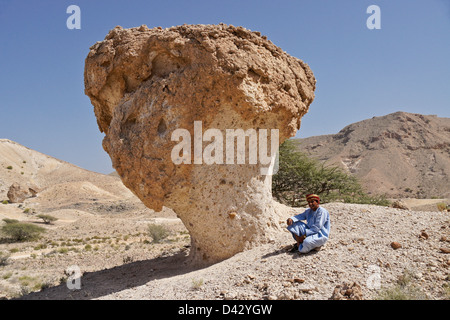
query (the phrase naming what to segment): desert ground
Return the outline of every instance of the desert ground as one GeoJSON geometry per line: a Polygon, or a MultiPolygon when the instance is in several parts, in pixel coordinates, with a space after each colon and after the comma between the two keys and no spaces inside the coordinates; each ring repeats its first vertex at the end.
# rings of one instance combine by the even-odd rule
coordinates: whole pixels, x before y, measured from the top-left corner
{"type": "Polygon", "coordinates": [[[171,209],[165,207],[160,213],[150,210],[124,186],[117,175],[105,175],[88,171],[27,148],[9,140],[0,140],[0,227],[6,224],[2,219],[14,219],[43,227],[46,231],[39,239],[26,242],[11,242],[1,234],[0,249],[0,299],[103,299],[107,300],[128,299],[176,300],[205,299],[212,300],[233,299],[272,300],[289,299],[312,300],[336,298],[368,299],[393,298],[399,290],[404,294],[403,299],[449,299],[450,235],[450,216],[448,212],[437,210],[437,203],[444,202],[448,204],[450,199],[402,199],[408,209],[355,204],[329,203],[321,204],[331,213],[331,238],[321,250],[302,255],[289,251],[294,241],[286,230],[285,220],[290,216],[302,212],[305,208],[290,208],[277,203],[279,222],[278,236],[269,243],[263,243],[223,261],[210,265],[199,265],[190,260],[190,237],[181,221],[171,209]],[[8,187],[15,182],[35,185],[38,194],[17,203],[6,202],[8,187]],[[164,226],[169,232],[167,237],[157,243],[148,229],[151,225],[164,226]],[[346,284],[356,284],[353,295],[336,295],[335,288],[346,284]],[[48,214],[58,219],[52,223],[45,224],[38,214],[48,214]],[[394,242],[401,246],[395,250],[392,246],[394,242]]]}
{"type": "MultiPolygon", "coordinates": [[[[44,226],[47,230],[40,240],[29,242],[0,244],[0,251],[10,255],[7,263],[0,267],[0,293],[3,299],[153,299],[157,300],[186,299],[250,299],[255,300],[303,299],[324,300],[332,298],[335,287],[348,283],[357,283],[361,289],[359,299],[378,299],[383,292],[394,289],[401,279],[407,278],[415,299],[449,299],[450,235],[450,217],[448,212],[405,210],[378,206],[335,203],[322,204],[331,213],[332,229],[330,240],[321,250],[302,255],[288,250],[294,241],[284,229],[285,223],[280,219],[280,236],[272,242],[255,247],[216,264],[203,266],[193,264],[189,258],[190,238],[181,222],[170,209],[156,213],[144,207],[137,201],[119,201],[101,202],[97,199],[90,204],[73,204],[50,212],[59,220],[47,226],[35,215],[44,210],[37,197],[29,199],[22,204],[1,204],[0,217],[12,218],[44,226]],[[170,236],[159,243],[153,243],[148,231],[149,224],[165,225],[170,231],[170,236]],[[392,249],[392,242],[398,242],[402,248],[392,249]],[[79,274],[80,288],[73,288],[79,274]],[[24,208],[32,208],[34,213],[24,213],[24,208]]],[[[286,218],[303,210],[284,207],[286,218]]]]}

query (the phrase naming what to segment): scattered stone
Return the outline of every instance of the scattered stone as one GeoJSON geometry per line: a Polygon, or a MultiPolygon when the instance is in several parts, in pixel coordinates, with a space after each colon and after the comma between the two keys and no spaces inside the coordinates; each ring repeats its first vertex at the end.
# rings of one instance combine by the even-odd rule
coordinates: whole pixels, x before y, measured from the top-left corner
{"type": "Polygon", "coordinates": [[[397,200],[395,201],[390,205],[394,208],[405,210],[410,210],[410,209],[405,203],[403,200],[397,200]]]}
{"type": "Polygon", "coordinates": [[[427,240],[429,237],[429,235],[424,231],[422,231],[420,236],[419,237],[419,238],[427,240]]]}
{"type": "Polygon", "coordinates": [[[346,282],[344,284],[336,286],[330,299],[333,300],[363,300],[363,297],[362,290],[359,284],[355,282],[352,283],[346,282]]]}
{"type": "Polygon", "coordinates": [[[397,249],[402,248],[402,245],[398,242],[393,242],[392,241],[391,246],[393,249],[397,249]]]}
{"type": "Polygon", "coordinates": [[[450,253],[450,249],[448,248],[441,247],[440,250],[441,252],[446,253],[450,253]]]}

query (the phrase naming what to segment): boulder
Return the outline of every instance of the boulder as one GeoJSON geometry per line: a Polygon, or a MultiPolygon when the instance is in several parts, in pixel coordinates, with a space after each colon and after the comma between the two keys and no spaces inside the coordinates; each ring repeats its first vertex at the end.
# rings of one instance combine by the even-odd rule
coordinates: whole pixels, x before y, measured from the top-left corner
{"type": "Polygon", "coordinates": [[[85,62],[85,93],[91,98],[100,131],[105,133],[103,145],[123,183],[131,190],[150,208],[159,211],[165,206],[174,210],[184,223],[191,236],[191,255],[196,261],[217,262],[253,246],[270,241],[275,233],[281,231],[271,193],[271,175],[278,145],[295,134],[300,127],[301,118],[308,110],[313,99],[316,81],[308,65],[285,52],[259,33],[230,25],[184,25],[166,29],[141,27],[127,29],[117,27],[110,31],[104,40],[92,46],[85,62]]]}
{"type": "Polygon", "coordinates": [[[24,185],[20,185],[17,183],[13,183],[10,187],[7,193],[7,197],[11,203],[20,203],[24,201],[24,200],[28,198],[34,197],[38,194],[34,187],[34,189],[24,185]]]}
{"type": "Polygon", "coordinates": [[[405,210],[410,210],[410,209],[406,204],[404,201],[399,199],[400,200],[395,200],[391,205],[391,207],[405,210]]]}

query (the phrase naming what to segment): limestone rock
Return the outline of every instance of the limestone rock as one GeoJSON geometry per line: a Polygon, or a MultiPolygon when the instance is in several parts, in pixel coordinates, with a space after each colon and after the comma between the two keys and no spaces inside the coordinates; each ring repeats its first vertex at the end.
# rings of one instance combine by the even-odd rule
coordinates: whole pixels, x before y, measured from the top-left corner
{"type": "Polygon", "coordinates": [[[350,282],[346,282],[341,285],[336,286],[330,299],[333,300],[363,300],[363,297],[362,290],[359,284],[355,282],[351,283],[350,282]]]}
{"type": "Polygon", "coordinates": [[[402,246],[399,242],[395,242],[395,241],[391,243],[391,247],[394,249],[398,249],[402,247],[402,246]]]}
{"type": "Polygon", "coordinates": [[[26,199],[28,198],[35,197],[37,194],[36,188],[31,188],[27,186],[21,185],[17,183],[13,183],[10,187],[8,191],[7,196],[10,202],[13,203],[18,203],[22,202],[26,199]]]}
{"type": "Polygon", "coordinates": [[[110,156],[114,167],[125,185],[137,195],[149,208],[159,211],[165,206],[174,209],[190,232],[192,244],[191,254],[198,260],[219,261],[258,244],[267,242],[280,228],[275,205],[271,195],[271,176],[260,174],[265,167],[258,153],[257,163],[250,161],[250,148],[261,149],[263,142],[246,137],[244,160],[238,164],[239,151],[233,137],[228,141],[227,131],[257,132],[260,140],[262,130],[272,133],[271,129],[278,129],[277,147],[286,139],[295,135],[300,126],[300,120],[313,100],[316,80],[310,68],[302,61],[289,55],[257,32],[253,32],[241,27],[221,24],[217,25],[184,25],[166,29],[141,27],[128,29],[117,27],[110,31],[104,40],[92,46],[85,62],[85,93],[90,97],[100,130],[105,133],[103,147],[110,156]],[[205,162],[206,148],[214,155],[212,164],[205,162]],[[189,136],[174,138],[174,132],[178,129],[189,136]],[[183,142],[182,153],[173,150],[183,142]],[[228,158],[227,150],[236,151],[228,158]]]}
{"type": "Polygon", "coordinates": [[[394,209],[395,208],[406,210],[410,210],[410,209],[403,200],[398,200],[394,201],[391,205],[394,209]]]}

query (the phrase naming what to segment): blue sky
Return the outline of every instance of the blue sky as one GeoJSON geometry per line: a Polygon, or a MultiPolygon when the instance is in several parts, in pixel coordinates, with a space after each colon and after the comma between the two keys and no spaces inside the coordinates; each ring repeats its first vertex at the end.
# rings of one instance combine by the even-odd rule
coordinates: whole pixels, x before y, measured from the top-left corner
{"type": "Polygon", "coordinates": [[[221,22],[259,31],[288,53],[303,60],[312,68],[317,80],[316,98],[302,122],[298,137],[336,133],[350,123],[399,111],[450,117],[450,0],[302,0],[292,1],[216,0],[113,1],[96,0],[82,1],[42,1],[0,0],[0,138],[7,138],[31,148],[89,170],[105,173],[113,171],[108,155],[102,148],[103,135],[99,132],[90,99],[84,95],[84,61],[91,45],[104,39],[109,30],[118,25],[127,28],[144,24],[151,28],[159,26],[164,28],[184,24],[217,24],[221,22]],[[81,8],[81,30],[71,30],[66,27],[67,7],[73,4],[81,8]],[[370,15],[366,11],[370,5],[378,5],[381,11],[381,29],[369,30],[365,24],[370,15]]]}

